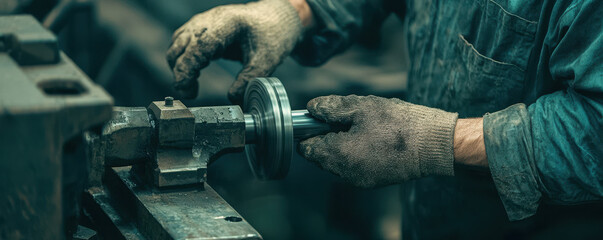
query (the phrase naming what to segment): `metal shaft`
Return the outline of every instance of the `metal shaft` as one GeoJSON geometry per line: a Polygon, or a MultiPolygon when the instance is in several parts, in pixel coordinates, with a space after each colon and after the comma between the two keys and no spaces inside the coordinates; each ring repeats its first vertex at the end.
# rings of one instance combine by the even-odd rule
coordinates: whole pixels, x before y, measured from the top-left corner
{"type": "Polygon", "coordinates": [[[325,134],[333,130],[332,129],[331,126],[325,122],[317,119],[312,116],[307,110],[293,110],[292,113],[292,122],[294,134],[294,139],[297,140],[304,139],[319,135],[325,134]]]}
{"type": "MultiPolygon", "coordinates": [[[[292,110],[291,113],[294,138],[295,140],[299,140],[327,133],[333,130],[330,125],[311,116],[307,110],[292,110]]],[[[251,114],[244,114],[245,121],[245,125],[246,143],[251,143],[255,142],[258,131],[261,131],[262,126],[257,123],[259,122],[255,116],[251,114]]]]}

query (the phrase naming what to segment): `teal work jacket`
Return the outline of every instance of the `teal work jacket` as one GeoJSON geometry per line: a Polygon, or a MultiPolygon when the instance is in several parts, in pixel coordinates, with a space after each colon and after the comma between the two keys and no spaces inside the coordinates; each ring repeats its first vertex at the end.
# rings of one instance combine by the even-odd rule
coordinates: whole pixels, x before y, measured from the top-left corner
{"type": "Polygon", "coordinates": [[[483,226],[483,231],[508,236],[518,229],[511,221],[527,219],[543,209],[543,205],[563,205],[594,202],[603,200],[603,1],[597,0],[410,0],[406,1],[384,0],[308,0],[318,24],[317,28],[306,35],[292,55],[303,65],[320,65],[358,40],[374,37],[384,19],[394,12],[404,20],[408,29],[408,47],[411,64],[408,75],[407,101],[458,113],[461,118],[484,117],[484,136],[490,171],[487,175],[459,169],[455,178],[440,177],[423,179],[403,184],[403,217],[404,235],[410,237],[472,237],[472,230],[457,224],[472,225],[473,229],[483,226]],[[432,228],[441,228],[443,233],[431,233],[432,228]]]}

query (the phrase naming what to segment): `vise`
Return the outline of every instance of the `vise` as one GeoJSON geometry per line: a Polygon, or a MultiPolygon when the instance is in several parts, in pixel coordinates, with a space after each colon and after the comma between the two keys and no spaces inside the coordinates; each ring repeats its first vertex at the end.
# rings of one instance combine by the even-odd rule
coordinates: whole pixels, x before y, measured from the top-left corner
{"type": "Polygon", "coordinates": [[[195,107],[188,108],[182,102],[169,97],[162,101],[152,102],[148,108],[136,107],[114,107],[114,118],[108,122],[103,129],[98,147],[94,151],[104,159],[104,166],[116,167],[133,165],[134,170],[156,187],[167,187],[203,183],[205,179],[206,169],[209,163],[225,153],[245,150],[251,170],[259,179],[279,179],[287,174],[295,140],[326,133],[332,129],[329,125],[310,116],[307,110],[291,111],[285,88],[277,78],[258,78],[250,82],[247,89],[243,108],[236,105],[229,106],[195,107]]]}
{"type": "Polygon", "coordinates": [[[87,139],[92,167],[89,182],[91,186],[85,199],[87,209],[94,222],[101,222],[102,232],[116,233],[110,237],[126,238],[131,235],[155,239],[205,238],[252,239],[260,238],[259,234],[209,186],[205,184],[207,165],[225,153],[245,150],[252,172],[260,179],[279,179],[287,174],[295,141],[304,138],[332,131],[331,126],[310,116],[306,110],[291,111],[286,91],[277,78],[257,78],[249,83],[245,96],[245,106],[186,107],[182,102],[169,97],[162,101],[153,102],[147,107],[115,107],[113,117],[103,128],[99,135],[88,132],[87,139]]]}

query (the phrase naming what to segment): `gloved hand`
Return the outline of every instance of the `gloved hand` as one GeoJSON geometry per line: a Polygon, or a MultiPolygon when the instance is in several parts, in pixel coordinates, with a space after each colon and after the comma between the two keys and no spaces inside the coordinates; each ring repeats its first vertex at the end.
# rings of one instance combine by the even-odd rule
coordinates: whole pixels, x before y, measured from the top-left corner
{"type": "Polygon", "coordinates": [[[167,60],[173,71],[175,80],[174,87],[186,98],[192,98],[197,96],[199,71],[208,65],[211,60],[223,57],[229,59],[238,60],[243,63],[243,68],[229,90],[229,97],[231,101],[239,103],[242,99],[247,83],[256,77],[269,76],[283,60],[293,49],[301,35],[302,29],[301,21],[295,8],[286,0],[262,0],[262,1],[243,4],[220,6],[194,16],[186,23],[174,32],[172,39],[172,44],[167,52],[167,60]]]}
{"type": "Polygon", "coordinates": [[[314,98],[307,105],[308,111],[314,116],[331,124],[341,124],[351,126],[349,131],[327,134],[311,138],[301,142],[299,146],[299,152],[307,159],[314,162],[324,169],[338,175],[351,184],[364,188],[381,186],[399,183],[425,176],[436,175],[450,176],[454,175],[453,167],[454,157],[453,147],[454,131],[458,114],[413,104],[397,99],[389,99],[373,96],[332,96],[314,98]]]}

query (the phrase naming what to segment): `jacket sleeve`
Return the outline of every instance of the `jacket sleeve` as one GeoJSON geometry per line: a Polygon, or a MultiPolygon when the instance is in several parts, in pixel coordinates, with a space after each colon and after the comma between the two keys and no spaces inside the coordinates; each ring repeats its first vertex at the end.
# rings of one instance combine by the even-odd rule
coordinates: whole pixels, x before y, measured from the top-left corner
{"type": "Polygon", "coordinates": [[[484,136],[490,169],[496,186],[510,220],[520,220],[535,214],[540,202],[544,201],[556,204],[574,204],[591,201],[603,200],[603,2],[596,0],[576,1],[560,14],[557,23],[549,26],[544,42],[547,59],[541,59],[539,67],[546,66],[542,74],[561,89],[540,97],[527,107],[523,104],[514,105],[504,110],[484,116],[484,136]]]}
{"type": "Polygon", "coordinates": [[[347,49],[352,43],[361,38],[375,38],[382,23],[393,11],[401,12],[403,7],[402,5],[403,1],[389,0],[306,0],[310,6],[315,19],[316,27],[305,34],[292,53],[292,57],[299,63],[306,66],[318,66],[324,63],[333,56],[347,49]]]}

